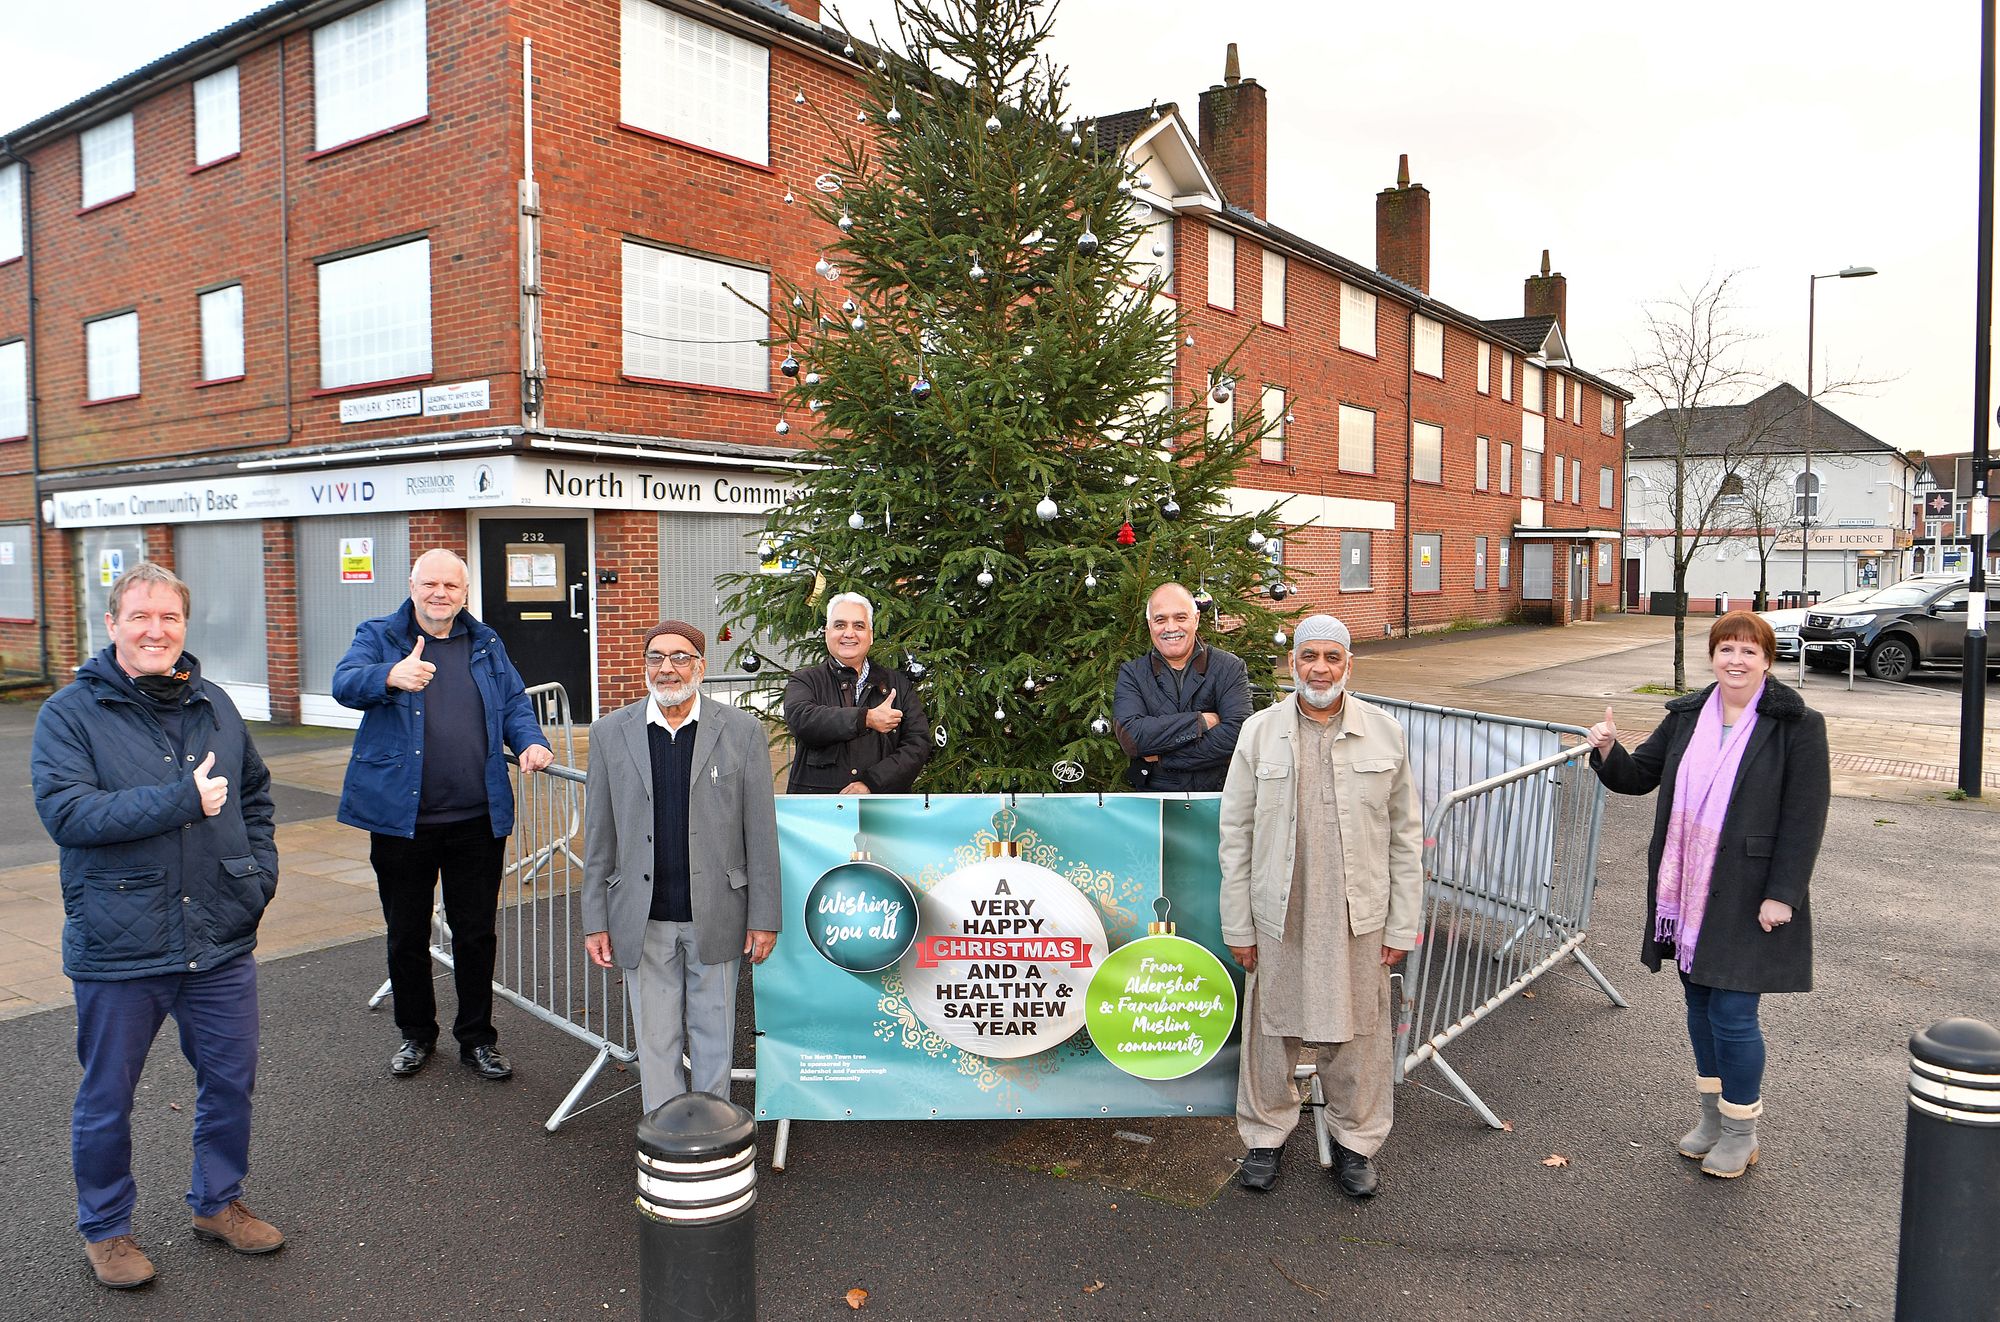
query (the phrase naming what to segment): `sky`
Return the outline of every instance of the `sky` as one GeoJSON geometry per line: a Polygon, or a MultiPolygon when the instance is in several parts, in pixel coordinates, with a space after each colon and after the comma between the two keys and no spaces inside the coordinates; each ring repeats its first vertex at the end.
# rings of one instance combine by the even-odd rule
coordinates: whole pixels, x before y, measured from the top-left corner
{"type": "MultiPolygon", "coordinates": [[[[1810,276],[1871,265],[1878,277],[1818,283],[1817,378],[1873,383],[1823,402],[1896,448],[1959,453],[1971,448],[1977,169],[1978,4],[1929,0],[1895,9],[1836,0],[1808,6],[1771,0],[1683,0],[1674,6],[1551,0],[1530,9],[1464,0],[1395,5],[1281,3],[1277,0],[1064,0],[1057,12],[1050,53],[1069,70],[1072,107],[1088,116],[1173,100],[1194,129],[1198,93],[1220,81],[1228,42],[1269,96],[1267,220],[1372,266],[1375,193],[1393,183],[1400,152],[1432,196],[1432,295],[1484,318],[1521,315],[1521,280],[1537,271],[1544,247],[1568,282],[1568,340],[1576,363],[1604,375],[1633,362],[1648,307],[1721,276],[1732,276],[1735,328],[1752,336],[1743,363],[1768,379],[1804,385],[1810,276]]],[[[20,5],[7,21],[0,132],[22,124],[259,7],[253,0],[93,0],[87,25],[62,5],[20,5]]],[[[847,0],[840,9],[855,29],[892,31],[891,0],[847,0]]]]}

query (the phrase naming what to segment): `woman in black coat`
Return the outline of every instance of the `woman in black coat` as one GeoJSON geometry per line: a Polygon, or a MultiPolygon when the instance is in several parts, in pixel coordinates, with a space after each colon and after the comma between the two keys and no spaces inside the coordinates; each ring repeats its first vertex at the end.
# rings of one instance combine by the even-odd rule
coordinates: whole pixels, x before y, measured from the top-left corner
{"type": "Polygon", "coordinates": [[[1593,767],[1609,790],[1634,795],[1661,789],[1648,862],[1648,919],[1640,957],[1655,972],[1666,958],[1677,964],[1685,992],[1703,1118],[1677,1146],[1709,1175],[1733,1179],[1756,1161],[1765,1047],[1758,1019],[1760,994],[1811,989],[1811,936],[1808,885],[1823,835],[1830,794],[1829,756],[1824,720],[1791,688],[1769,675],[1776,642],[1770,626],[1754,613],[1737,611],[1716,620],[1707,642],[1716,684],[1666,704],[1666,720],[1630,754],[1620,746],[1612,712],[1589,732],[1593,767]]]}

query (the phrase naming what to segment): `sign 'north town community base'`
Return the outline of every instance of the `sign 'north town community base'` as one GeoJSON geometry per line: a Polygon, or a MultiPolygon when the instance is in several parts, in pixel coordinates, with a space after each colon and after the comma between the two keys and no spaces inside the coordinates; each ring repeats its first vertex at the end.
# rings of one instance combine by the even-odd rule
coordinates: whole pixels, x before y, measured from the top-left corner
{"type": "Polygon", "coordinates": [[[1233,1111],[1239,974],[1224,958],[1218,911],[1216,797],[788,796],[778,803],[785,932],[755,979],[759,1118],[849,1119],[1223,1115],[1233,1111]]]}
{"type": "Polygon", "coordinates": [[[405,512],[446,508],[538,508],[658,510],[663,513],[763,513],[792,499],[795,488],[788,476],[751,470],[716,471],[687,467],[555,463],[509,455],[400,464],[233,474],[55,492],[48,497],[55,527],[75,528],[405,512]]]}

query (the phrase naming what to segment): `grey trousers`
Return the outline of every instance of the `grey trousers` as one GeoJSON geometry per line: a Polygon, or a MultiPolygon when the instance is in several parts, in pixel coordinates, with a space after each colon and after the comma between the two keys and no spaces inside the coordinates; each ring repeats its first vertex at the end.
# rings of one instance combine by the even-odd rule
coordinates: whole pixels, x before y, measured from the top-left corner
{"type": "MultiPolygon", "coordinates": [[[[1371,1158],[1383,1145],[1391,1129],[1393,1106],[1393,1034],[1381,1033],[1338,1043],[1317,1043],[1315,1064],[1325,1098],[1325,1111],[1331,1134],[1341,1147],[1371,1158]]],[[[1236,1111],[1239,1135],[1247,1148],[1280,1148],[1298,1123],[1301,1101],[1293,1078],[1302,1043],[1300,1038],[1271,1036],[1259,1032],[1257,976],[1249,976],[1244,1014],[1236,1111]]]]}
{"type": "Polygon", "coordinates": [[[639,965],[630,974],[643,1108],[647,1112],[692,1089],[728,1099],[740,957],[721,964],[705,964],[699,959],[695,924],[649,920],[639,965]],[[684,1052],[691,1068],[683,1070],[684,1052]]]}

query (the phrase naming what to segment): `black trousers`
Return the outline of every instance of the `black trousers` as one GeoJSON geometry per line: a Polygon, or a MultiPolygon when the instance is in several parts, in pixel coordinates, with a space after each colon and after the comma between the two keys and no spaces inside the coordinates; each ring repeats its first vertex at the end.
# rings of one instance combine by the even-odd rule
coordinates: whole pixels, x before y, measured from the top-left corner
{"type": "Polygon", "coordinates": [[[438,1032],[429,948],[434,895],[441,880],[446,918],[451,930],[457,1009],[453,1032],[462,1050],[495,1044],[498,1036],[492,1022],[492,980],[496,951],[496,911],[506,839],[493,837],[489,820],[484,816],[469,821],[417,828],[413,839],[371,832],[370,860],[376,874],[387,930],[387,960],[394,1001],[395,1022],[404,1038],[435,1043],[438,1032]]]}

